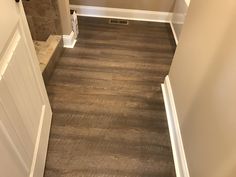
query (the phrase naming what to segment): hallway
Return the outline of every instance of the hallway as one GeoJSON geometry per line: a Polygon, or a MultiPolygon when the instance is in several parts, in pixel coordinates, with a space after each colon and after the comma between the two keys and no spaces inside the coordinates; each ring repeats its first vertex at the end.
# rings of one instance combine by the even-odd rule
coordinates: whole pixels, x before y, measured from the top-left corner
{"type": "Polygon", "coordinates": [[[53,111],[53,120],[51,129],[48,153],[44,177],[175,177],[175,173],[167,122],[160,84],[163,83],[165,77],[168,73],[175,49],[175,44],[169,24],[132,21],[127,25],[116,25],[108,24],[108,19],[79,17],[80,33],[75,48],[65,50],[47,86],[48,93],[53,111]]]}

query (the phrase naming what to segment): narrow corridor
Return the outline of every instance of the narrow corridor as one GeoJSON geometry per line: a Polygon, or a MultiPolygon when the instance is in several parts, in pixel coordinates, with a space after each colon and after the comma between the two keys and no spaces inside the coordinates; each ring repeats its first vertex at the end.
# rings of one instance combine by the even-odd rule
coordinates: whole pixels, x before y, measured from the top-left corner
{"type": "Polygon", "coordinates": [[[80,34],[75,48],[65,50],[47,86],[49,96],[53,111],[53,116],[48,153],[45,172],[45,177],[175,177],[175,173],[167,122],[160,84],[163,83],[165,77],[168,73],[175,49],[175,44],[169,24],[132,21],[127,25],[115,25],[109,24],[107,19],[80,17],[79,21],[80,27],[80,34]]]}

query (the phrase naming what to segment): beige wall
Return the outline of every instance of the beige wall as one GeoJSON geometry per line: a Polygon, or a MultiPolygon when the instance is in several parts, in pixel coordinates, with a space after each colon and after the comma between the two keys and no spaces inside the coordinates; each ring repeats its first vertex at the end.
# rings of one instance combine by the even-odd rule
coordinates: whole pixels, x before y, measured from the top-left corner
{"type": "Polygon", "coordinates": [[[220,0],[192,0],[177,49],[169,75],[172,87],[178,115],[187,160],[191,177],[236,177],[236,80],[236,8],[236,0],[228,0],[224,1],[220,0]]]}
{"type": "Polygon", "coordinates": [[[69,4],[69,0],[58,0],[58,4],[60,16],[61,21],[62,31],[63,35],[69,35],[72,31],[71,22],[70,11],[69,4]]]}
{"type": "Polygon", "coordinates": [[[131,9],[149,10],[152,11],[160,11],[169,12],[173,10],[175,0],[70,0],[70,4],[77,5],[99,6],[104,7],[120,8],[131,9]]]}
{"type": "Polygon", "coordinates": [[[184,25],[186,15],[187,13],[188,7],[188,3],[186,3],[186,0],[176,0],[175,6],[173,12],[172,23],[177,39],[178,40],[179,40],[182,29],[183,23],[184,25]]]}

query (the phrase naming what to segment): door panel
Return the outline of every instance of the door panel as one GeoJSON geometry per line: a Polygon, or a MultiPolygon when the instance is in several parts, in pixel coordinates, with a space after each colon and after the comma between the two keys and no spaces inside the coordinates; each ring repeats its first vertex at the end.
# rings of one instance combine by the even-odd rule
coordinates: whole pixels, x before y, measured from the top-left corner
{"type": "Polygon", "coordinates": [[[29,60],[30,56],[27,52],[21,52],[27,50],[18,29],[13,37],[13,41],[11,42],[4,58],[3,68],[1,70],[2,77],[0,82],[3,82],[8,89],[11,96],[12,100],[16,104],[18,109],[21,116],[21,119],[24,123],[28,132],[33,143],[35,143],[41,115],[42,111],[42,107],[44,106],[40,93],[33,75],[32,65],[29,60]]]}
{"type": "Polygon", "coordinates": [[[27,126],[25,126],[23,121],[21,121],[21,115],[14,102],[12,102],[12,98],[9,92],[7,87],[1,82],[0,83],[0,116],[1,114],[0,121],[2,122],[2,126],[4,126],[9,135],[17,148],[19,153],[27,166],[27,169],[29,165],[30,166],[32,159],[33,152],[34,146],[33,142],[30,137],[29,132],[24,128],[27,126]]]}
{"type": "Polygon", "coordinates": [[[51,120],[52,113],[46,92],[35,51],[26,20],[22,4],[21,2],[17,3],[13,0],[0,1],[0,24],[1,28],[0,39],[0,156],[2,160],[0,160],[0,177],[42,177],[44,168],[51,120]]]}
{"type": "Polygon", "coordinates": [[[1,138],[0,145],[0,150],[1,154],[0,167],[1,174],[0,175],[2,177],[24,177],[28,176],[29,170],[24,164],[24,162],[19,158],[21,157],[17,154],[16,147],[17,146],[14,146],[9,138],[8,133],[3,125],[1,119],[0,122],[0,140],[1,138]]]}
{"type": "Polygon", "coordinates": [[[0,46],[0,51],[2,51],[4,49],[9,38],[9,36],[11,36],[14,29],[19,20],[19,16],[17,13],[16,5],[13,3],[13,0],[9,0],[7,1],[12,1],[11,3],[5,3],[4,0],[1,0],[0,2],[1,12],[0,18],[1,26],[0,41],[1,39],[0,46]]]}
{"type": "MultiPolygon", "coordinates": [[[[24,168],[25,171],[29,171],[29,167],[31,163],[29,151],[26,151],[33,148],[33,143],[29,141],[22,140],[15,128],[15,127],[19,127],[23,128],[23,126],[17,125],[20,122],[15,122],[9,121],[13,116],[11,115],[15,113],[13,112],[9,112],[9,110],[5,110],[4,106],[2,103],[2,98],[0,101],[0,116],[1,114],[0,121],[0,134],[1,138],[0,139],[0,143],[2,143],[11,151],[12,158],[15,158],[17,164],[17,161],[23,169],[24,168]],[[28,148],[30,143],[32,148],[28,148]],[[29,144],[26,147],[25,144],[29,144]],[[16,135],[14,136],[9,136],[11,135],[16,135]]],[[[23,131],[19,134],[28,136],[27,135],[22,128],[23,131]]],[[[0,83],[0,90],[1,94],[3,90],[2,86],[0,83]]],[[[0,164],[0,171],[4,170],[2,166],[0,164]]],[[[2,156],[3,155],[2,151],[0,151],[2,156]]],[[[5,161],[5,159],[3,160],[1,156],[2,161],[5,161]]]]}

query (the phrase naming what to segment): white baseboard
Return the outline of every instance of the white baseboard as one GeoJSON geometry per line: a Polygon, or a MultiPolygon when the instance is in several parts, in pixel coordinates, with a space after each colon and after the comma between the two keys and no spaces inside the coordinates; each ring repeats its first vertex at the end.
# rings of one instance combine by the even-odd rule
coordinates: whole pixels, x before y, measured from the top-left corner
{"type": "Polygon", "coordinates": [[[74,32],[72,31],[70,35],[63,35],[63,38],[64,48],[74,48],[76,42],[76,38],[74,32]]]}
{"type": "Polygon", "coordinates": [[[176,175],[178,177],[189,177],[188,165],[186,160],[185,153],[182,140],[181,133],[179,125],[178,118],[176,110],[175,103],[173,95],[170,81],[168,75],[165,80],[164,84],[161,85],[162,89],[164,100],[166,111],[169,129],[170,136],[173,154],[174,161],[175,165],[176,175]]]}
{"type": "Polygon", "coordinates": [[[178,45],[178,38],[176,33],[172,22],[170,22],[171,29],[175,40],[176,45],[178,45]]]}
{"type": "Polygon", "coordinates": [[[47,151],[48,146],[50,129],[51,125],[52,115],[51,111],[46,110],[46,108],[44,105],[43,109],[38,132],[37,137],[34,153],[32,162],[31,169],[29,177],[43,177],[45,166],[47,151]]]}
{"type": "Polygon", "coordinates": [[[70,5],[70,7],[73,11],[74,9],[78,15],[81,16],[97,17],[104,18],[114,18],[132,20],[144,21],[161,22],[168,23],[171,21],[172,17],[172,13],[168,12],[160,12],[143,10],[125,9],[116,8],[100,7],[91,6],[75,5],[70,5]]]}

